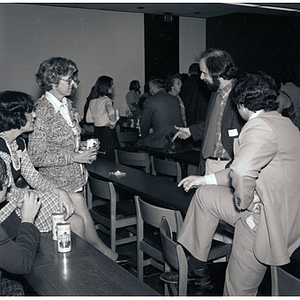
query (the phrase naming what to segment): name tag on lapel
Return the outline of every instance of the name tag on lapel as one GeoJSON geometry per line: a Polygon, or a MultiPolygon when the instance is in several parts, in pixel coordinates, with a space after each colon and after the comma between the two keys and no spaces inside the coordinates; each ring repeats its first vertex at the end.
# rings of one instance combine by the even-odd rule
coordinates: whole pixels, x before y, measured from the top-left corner
{"type": "Polygon", "coordinates": [[[238,136],[238,130],[236,129],[229,129],[228,132],[229,137],[234,137],[238,136]]]}

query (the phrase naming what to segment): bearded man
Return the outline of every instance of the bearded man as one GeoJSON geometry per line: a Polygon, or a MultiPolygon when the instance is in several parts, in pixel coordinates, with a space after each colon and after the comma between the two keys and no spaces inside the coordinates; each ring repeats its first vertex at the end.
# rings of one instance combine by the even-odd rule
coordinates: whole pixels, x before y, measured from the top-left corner
{"type": "Polygon", "coordinates": [[[186,139],[191,136],[195,141],[202,140],[201,148],[200,161],[199,167],[197,171],[197,175],[207,175],[222,170],[229,166],[233,159],[233,140],[238,137],[241,130],[245,122],[239,114],[235,104],[231,101],[229,96],[239,69],[236,67],[230,54],[223,50],[217,49],[209,49],[201,54],[199,63],[201,74],[200,79],[204,81],[212,92],[207,111],[206,120],[188,127],[175,127],[179,131],[175,134],[174,139],[179,138],[186,139]]]}

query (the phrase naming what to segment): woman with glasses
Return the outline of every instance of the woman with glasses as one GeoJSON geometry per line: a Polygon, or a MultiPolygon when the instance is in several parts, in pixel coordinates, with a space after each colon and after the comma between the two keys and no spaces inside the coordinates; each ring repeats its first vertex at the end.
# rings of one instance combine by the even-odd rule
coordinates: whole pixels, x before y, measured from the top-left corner
{"type": "Polygon", "coordinates": [[[79,124],[80,118],[77,109],[73,106],[72,101],[68,98],[74,90],[78,88],[78,70],[76,64],[71,60],[60,57],[54,57],[42,62],[39,67],[36,77],[37,84],[43,89],[45,93],[36,103],[36,118],[34,126],[34,131],[29,135],[28,146],[28,151],[34,165],[39,171],[43,175],[57,186],[72,194],[77,195],[76,199],[79,198],[78,205],[84,224],[84,236],[86,240],[112,259],[117,260],[118,254],[114,252],[103,243],[99,237],[94,227],[94,224],[86,205],[86,201],[82,194],[85,185],[87,181],[87,172],[85,168],[85,164],[90,164],[96,159],[97,153],[97,148],[86,149],[86,142],[80,142],[81,129],[79,124]]]}
{"type": "Polygon", "coordinates": [[[73,106],[72,101],[68,98],[74,90],[78,88],[78,70],[76,64],[71,60],[59,57],[54,57],[41,63],[36,76],[37,85],[45,92],[36,104],[36,119],[33,133],[29,135],[28,151],[34,166],[39,169],[40,173],[46,176],[53,181],[60,187],[72,192],[80,190],[85,185],[87,178],[87,173],[83,164],[90,164],[96,159],[97,149],[78,151],[80,147],[80,139],[81,129],[79,123],[79,115],[77,109],[73,106]]]}

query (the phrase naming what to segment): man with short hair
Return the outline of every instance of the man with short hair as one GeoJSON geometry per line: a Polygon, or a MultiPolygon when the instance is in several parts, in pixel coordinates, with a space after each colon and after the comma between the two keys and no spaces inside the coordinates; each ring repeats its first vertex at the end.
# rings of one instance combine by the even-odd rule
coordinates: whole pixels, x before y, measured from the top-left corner
{"type": "Polygon", "coordinates": [[[151,94],[145,101],[144,109],[142,110],[141,125],[141,132],[142,136],[138,143],[140,145],[164,149],[168,143],[166,136],[169,134],[175,134],[176,131],[174,126],[184,126],[182,121],[180,105],[177,98],[166,92],[164,80],[154,77],[149,80],[149,90],[151,94]]]}
{"type": "Polygon", "coordinates": [[[271,77],[263,73],[249,74],[237,80],[231,94],[231,98],[236,105],[240,114],[246,122],[238,138],[234,142],[234,159],[230,167],[215,173],[203,176],[190,176],[182,180],[178,186],[183,186],[186,192],[193,188],[198,188],[191,202],[182,227],[178,235],[178,240],[192,255],[189,261],[189,267],[190,275],[195,277],[201,290],[209,281],[205,265],[209,252],[213,236],[220,219],[235,227],[234,237],[231,255],[227,266],[224,290],[224,295],[237,296],[256,295],[259,286],[262,281],[268,265],[279,266],[289,263],[291,254],[300,246],[300,203],[299,199],[300,155],[300,134],[297,128],[291,121],[277,112],[278,104],[276,100],[278,93],[275,82],[271,77]]]}

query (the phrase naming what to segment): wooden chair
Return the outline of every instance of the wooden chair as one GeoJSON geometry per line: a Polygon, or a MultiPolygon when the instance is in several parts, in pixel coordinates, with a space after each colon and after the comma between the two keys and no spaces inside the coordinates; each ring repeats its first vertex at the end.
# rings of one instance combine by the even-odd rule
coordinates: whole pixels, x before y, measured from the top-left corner
{"type": "Polygon", "coordinates": [[[124,164],[124,165],[136,167],[141,168],[147,173],[150,173],[150,158],[148,153],[142,152],[133,152],[116,149],[115,150],[115,155],[116,163],[124,164]]]}
{"type": "MultiPolygon", "coordinates": [[[[186,296],[187,290],[187,286],[188,270],[187,261],[185,253],[182,246],[172,237],[172,233],[169,229],[169,223],[167,217],[162,217],[162,220],[160,224],[160,228],[161,234],[163,251],[165,262],[165,272],[170,272],[171,267],[179,272],[179,279],[178,284],[171,284],[165,282],[165,296],[170,296],[170,289],[173,295],[186,296]]],[[[231,244],[227,244],[219,241],[213,240],[207,261],[212,262],[220,258],[225,257],[228,262],[231,250],[231,244]]],[[[161,278],[162,282],[164,280],[161,278]]]]}
{"type": "Polygon", "coordinates": [[[170,294],[176,296],[186,296],[187,294],[188,265],[186,255],[182,246],[173,239],[173,234],[171,230],[170,225],[166,217],[162,217],[160,225],[161,241],[162,241],[163,253],[165,261],[165,272],[171,271],[171,267],[178,271],[179,276],[178,280],[178,284],[165,284],[165,296],[170,296],[170,294]]]}
{"type": "Polygon", "coordinates": [[[159,229],[160,222],[162,217],[165,216],[168,218],[172,232],[177,233],[181,227],[183,222],[182,216],[180,212],[175,210],[168,209],[156,206],[145,202],[146,201],[141,200],[139,196],[135,196],[136,211],[137,217],[137,270],[138,278],[143,281],[143,268],[148,265],[151,265],[162,271],[164,270],[164,260],[162,251],[161,246],[160,236],[158,234],[158,239],[154,242],[144,234],[144,224],[147,224],[159,229]],[[147,254],[150,258],[144,260],[144,254],[147,254]]]}
{"type": "Polygon", "coordinates": [[[286,271],[281,267],[273,266],[271,266],[271,292],[272,296],[299,296],[300,294],[300,279],[294,276],[286,271]]]}
{"type": "Polygon", "coordinates": [[[92,217],[96,224],[96,229],[98,229],[110,236],[111,248],[114,252],[116,250],[116,246],[119,245],[129,243],[136,241],[137,236],[132,234],[132,230],[127,234],[130,236],[123,238],[118,238],[117,233],[117,229],[122,228],[132,228],[136,223],[135,206],[133,200],[129,200],[121,199],[119,202],[119,196],[112,182],[104,181],[93,177],[89,175],[88,184],[89,182],[90,194],[93,196],[88,198],[90,211],[92,217]]]}
{"type": "Polygon", "coordinates": [[[163,175],[168,176],[174,179],[175,179],[176,182],[180,182],[182,178],[182,171],[179,162],[172,161],[168,160],[160,159],[153,156],[151,156],[150,160],[151,164],[152,174],[155,175],[163,175]]]}

